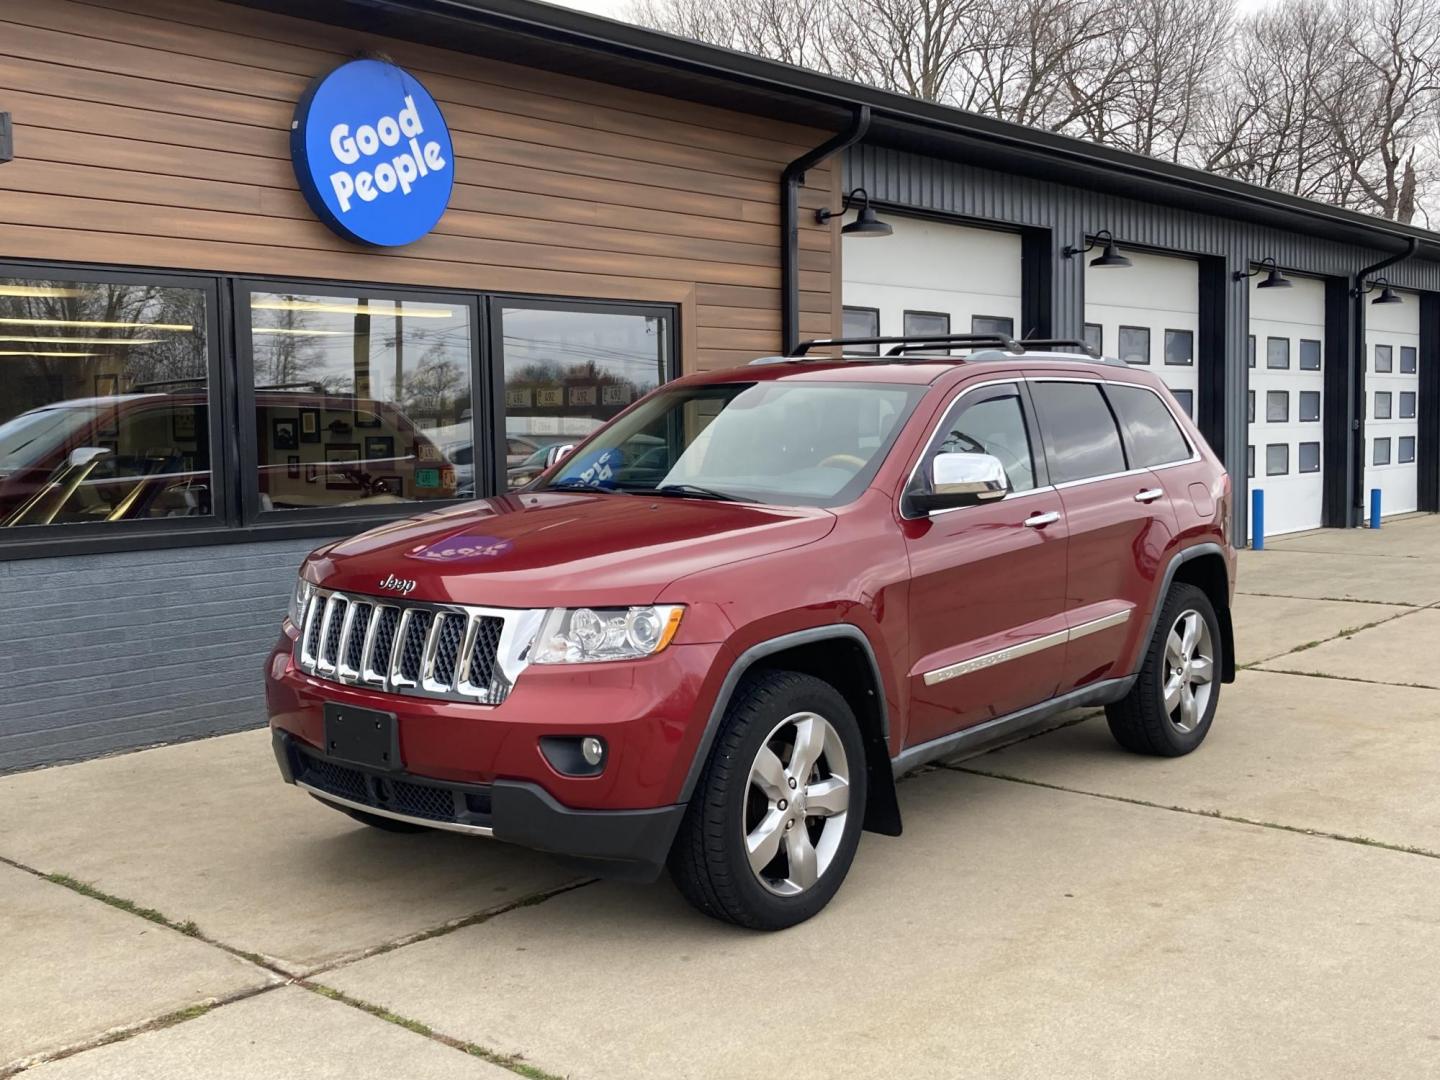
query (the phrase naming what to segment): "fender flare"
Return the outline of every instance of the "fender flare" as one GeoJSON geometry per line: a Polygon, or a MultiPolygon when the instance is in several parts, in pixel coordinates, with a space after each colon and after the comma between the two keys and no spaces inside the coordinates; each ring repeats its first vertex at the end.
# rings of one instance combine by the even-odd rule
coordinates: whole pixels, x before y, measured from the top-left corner
{"type": "MultiPolygon", "coordinates": [[[[1138,675],[1144,664],[1146,652],[1157,627],[1166,596],[1180,567],[1185,563],[1206,555],[1218,555],[1228,568],[1224,547],[1214,542],[1202,542],[1179,550],[1172,555],[1156,593],[1144,635],[1140,640],[1140,651],[1133,669],[1129,675],[1138,675]]],[[[1227,610],[1217,611],[1226,648],[1225,672],[1222,676],[1223,681],[1232,681],[1235,665],[1232,624],[1227,610]],[[1224,674],[1229,674],[1230,678],[1224,678],[1224,674]]]]}
{"type": "MultiPolygon", "coordinates": [[[[720,687],[693,757],[680,793],[680,802],[688,804],[711,751],[721,723],[740,681],[749,670],[767,657],[797,646],[841,639],[861,646],[876,688],[880,724],[879,739],[884,749],[885,767],[868,769],[873,782],[871,793],[877,825],[876,830],[892,835],[899,835],[898,805],[895,798],[888,746],[890,727],[889,709],[885,694],[885,683],[871,642],[858,626],[848,623],[835,623],[788,633],[758,643],[748,648],[733,661],[720,687]]],[[[867,808],[867,823],[873,812],[867,808]]]]}

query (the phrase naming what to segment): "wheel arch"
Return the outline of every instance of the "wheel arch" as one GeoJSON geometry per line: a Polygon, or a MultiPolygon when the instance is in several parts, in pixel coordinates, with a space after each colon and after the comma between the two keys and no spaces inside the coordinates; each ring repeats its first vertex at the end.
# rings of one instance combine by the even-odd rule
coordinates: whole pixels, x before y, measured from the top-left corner
{"type": "Polygon", "coordinates": [[[1185,548],[1175,554],[1169,563],[1153,602],[1152,610],[1134,668],[1137,673],[1143,664],[1146,650],[1154,634],[1160,614],[1172,585],[1178,582],[1189,584],[1201,589],[1210,600],[1220,625],[1223,653],[1221,677],[1224,683],[1235,681],[1236,667],[1228,566],[1224,549],[1217,543],[1202,543],[1185,548]]]}
{"type": "Polygon", "coordinates": [[[790,670],[812,675],[836,687],[856,714],[865,748],[868,798],[864,829],[888,835],[900,835],[901,823],[889,751],[890,720],[884,683],[873,646],[859,626],[842,623],[791,632],[756,644],[745,650],[732,664],[717,695],[681,791],[681,802],[689,802],[726,712],[742,679],[751,671],[763,669],[790,670]]]}

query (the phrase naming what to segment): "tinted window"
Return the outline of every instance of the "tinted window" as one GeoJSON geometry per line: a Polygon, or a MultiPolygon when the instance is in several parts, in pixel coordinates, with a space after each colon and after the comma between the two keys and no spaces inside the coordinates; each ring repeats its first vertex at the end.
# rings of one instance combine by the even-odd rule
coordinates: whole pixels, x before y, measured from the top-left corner
{"type": "Polygon", "coordinates": [[[1157,395],[1144,388],[1112,385],[1106,391],[1125,431],[1132,467],[1149,467],[1184,460],[1190,456],[1190,448],[1172,414],[1157,395]]]}
{"type": "MultiPolygon", "coordinates": [[[[936,453],[985,453],[998,458],[1004,466],[1012,491],[1027,491],[1036,486],[1033,458],[1018,391],[1013,383],[970,393],[955,403],[939,429],[925,459],[927,463],[936,453]]],[[[915,489],[925,490],[927,469],[916,472],[915,489]]]]}
{"type": "Polygon", "coordinates": [[[1148,365],[1150,361],[1150,329],[1141,327],[1121,326],[1119,330],[1119,356],[1125,363],[1148,365]]]}
{"type": "Polygon", "coordinates": [[[1058,483],[1125,471],[1125,459],[1114,418],[1102,395],[1099,384],[1079,382],[1039,382],[1031,385],[1052,470],[1052,479],[1058,483]]]}
{"type": "MultiPolygon", "coordinates": [[[[879,336],[879,309],[860,307],[848,307],[843,308],[842,336],[846,338],[879,336]]],[[[853,352],[858,355],[878,355],[880,348],[876,345],[854,347],[853,352]]]]}

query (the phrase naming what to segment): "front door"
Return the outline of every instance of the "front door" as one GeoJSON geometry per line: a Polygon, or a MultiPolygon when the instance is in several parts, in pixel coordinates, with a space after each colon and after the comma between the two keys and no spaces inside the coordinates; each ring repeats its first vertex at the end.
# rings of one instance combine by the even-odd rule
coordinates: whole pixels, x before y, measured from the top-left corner
{"type": "Polygon", "coordinates": [[[925,489],[930,459],[939,452],[989,453],[1003,463],[1013,493],[996,502],[920,515],[901,500],[903,527],[911,566],[910,611],[909,727],[905,744],[917,745],[1047,699],[1054,694],[1064,662],[1067,527],[1059,494],[1049,487],[1023,383],[1001,382],[964,388],[949,407],[918,463],[907,492],[925,489]]]}

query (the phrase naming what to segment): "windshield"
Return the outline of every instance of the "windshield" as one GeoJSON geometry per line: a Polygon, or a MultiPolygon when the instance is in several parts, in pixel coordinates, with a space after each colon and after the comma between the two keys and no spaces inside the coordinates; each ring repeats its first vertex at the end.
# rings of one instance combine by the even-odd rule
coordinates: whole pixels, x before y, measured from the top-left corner
{"type": "Polygon", "coordinates": [[[795,505],[832,506],[853,500],[869,483],[924,388],[888,384],[757,382],[712,384],[677,388],[657,393],[583,444],[541,487],[546,490],[598,490],[795,505]]]}
{"type": "Polygon", "coordinates": [[[92,418],[90,410],[67,408],[50,408],[24,413],[0,424],[0,474],[31,465],[43,460],[51,451],[65,443],[70,434],[84,428],[92,418]]]}

